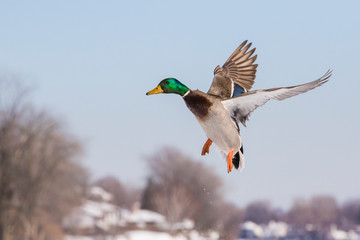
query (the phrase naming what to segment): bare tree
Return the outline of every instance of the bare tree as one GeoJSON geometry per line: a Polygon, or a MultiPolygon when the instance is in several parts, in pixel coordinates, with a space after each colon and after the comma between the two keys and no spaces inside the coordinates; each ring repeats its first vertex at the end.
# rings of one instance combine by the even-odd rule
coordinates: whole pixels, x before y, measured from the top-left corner
{"type": "Polygon", "coordinates": [[[313,228],[312,228],[320,238],[325,238],[329,229],[331,224],[335,224],[340,223],[339,210],[336,201],[333,197],[324,195],[314,196],[309,200],[301,199],[297,199],[294,203],[292,207],[289,211],[287,215],[288,222],[297,228],[305,228],[306,224],[311,224],[313,228]]]}
{"type": "Polygon", "coordinates": [[[256,201],[251,203],[246,207],[245,212],[245,220],[254,221],[252,222],[259,223],[267,223],[271,220],[273,219],[274,215],[273,211],[268,201],[256,201]]]}
{"type": "Polygon", "coordinates": [[[218,228],[218,230],[220,234],[220,239],[227,239],[225,240],[237,239],[239,234],[240,224],[244,221],[245,217],[245,210],[241,209],[234,205],[229,203],[224,203],[220,209],[219,210],[221,214],[219,214],[220,221],[221,223],[220,228],[218,228]]]}
{"type": "Polygon", "coordinates": [[[24,91],[18,85],[0,78],[0,87],[7,86],[0,89],[0,137],[0,239],[23,239],[27,240],[58,239],[62,237],[61,222],[64,215],[68,213],[74,205],[79,204],[87,178],[87,173],[77,161],[81,148],[78,140],[67,133],[60,123],[45,112],[37,111],[24,101],[24,91]]]}
{"type": "Polygon", "coordinates": [[[313,223],[321,228],[328,227],[332,224],[337,223],[337,219],[339,211],[336,200],[333,197],[324,195],[321,195],[312,197],[310,202],[313,214],[313,223]]]}
{"type": "Polygon", "coordinates": [[[343,218],[344,223],[342,224],[347,228],[352,227],[355,225],[360,225],[360,199],[356,199],[358,200],[351,200],[346,202],[341,208],[341,214],[343,218]]]}
{"type": "Polygon", "coordinates": [[[306,199],[302,199],[298,198],[300,199],[295,199],[295,200],[292,207],[291,208],[288,212],[287,216],[288,222],[299,228],[303,228],[308,224],[313,222],[313,212],[310,203],[306,199]]]}
{"type": "Polygon", "coordinates": [[[155,155],[147,158],[150,172],[150,177],[142,198],[142,207],[157,211],[165,215],[170,222],[176,222],[188,218],[195,220],[196,227],[199,229],[219,228],[220,224],[221,214],[220,209],[223,203],[221,192],[222,183],[219,177],[210,169],[175,150],[171,148],[164,148],[155,155]]]}

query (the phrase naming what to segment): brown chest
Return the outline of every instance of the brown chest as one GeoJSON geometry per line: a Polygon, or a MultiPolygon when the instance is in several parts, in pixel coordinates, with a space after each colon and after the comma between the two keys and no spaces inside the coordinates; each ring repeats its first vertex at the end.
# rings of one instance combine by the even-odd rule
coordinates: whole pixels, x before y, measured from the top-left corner
{"type": "Polygon", "coordinates": [[[184,97],[185,102],[190,111],[197,117],[203,120],[208,116],[209,110],[212,105],[213,105],[211,101],[206,97],[200,94],[192,92],[189,93],[189,94],[184,97]]]}

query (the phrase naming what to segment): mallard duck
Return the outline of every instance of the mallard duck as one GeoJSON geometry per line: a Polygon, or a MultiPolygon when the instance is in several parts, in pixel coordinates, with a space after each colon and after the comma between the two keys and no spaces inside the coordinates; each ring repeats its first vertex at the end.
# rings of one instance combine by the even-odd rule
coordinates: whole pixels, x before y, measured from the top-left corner
{"type": "Polygon", "coordinates": [[[330,69],[320,78],[314,81],[295,86],[275,88],[263,90],[250,91],[255,79],[256,75],[257,64],[254,63],[258,55],[254,55],[255,48],[250,49],[252,43],[248,43],[244,40],[228,59],[222,67],[218,66],[215,68],[213,81],[207,93],[197,90],[192,90],[174,78],[167,78],[161,81],[156,88],[146,93],[146,95],[165,93],[172,93],[180,95],[184,100],[186,105],[195,116],[200,125],[204,131],[208,139],[202,148],[201,155],[209,154],[209,149],[212,143],[218,146],[222,154],[227,161],[227,171],[231,172],[234,165],[236,169],[242,169],[244,165],[243,145],[240,133],[238,122],[242,123],[246,128],[246,122],[249,118],[250,114],[257,108],[263,105],[271,99],[282,100],[303,93],[320,86],[329,80],[331,73],[330,69]]]}

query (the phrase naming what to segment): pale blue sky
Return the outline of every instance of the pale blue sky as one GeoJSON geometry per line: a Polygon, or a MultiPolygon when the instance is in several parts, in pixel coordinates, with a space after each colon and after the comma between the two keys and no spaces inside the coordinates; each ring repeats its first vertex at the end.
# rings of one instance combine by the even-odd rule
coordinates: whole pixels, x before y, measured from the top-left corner
{"type": "Polygon", "coordinates": [[[241,207],[255,199],[268,199],[276,206],[289,206],[295,197],[309,197],[316,194],[331,194],[341,201],[360,196],[359,180],[360,168],[359,146],[360,142],[360,81],[359,77],[360,33],[359,1],[143,1],[0,1],[0,75],[17,75],[35,89],[32,98],[39,107],[44,107],[64,121],[75,135],[85,142],[84,162],[97,177],[109,174],[116,175],[123,181],[140,186],[145,182],[147,171],[143,157],[159,151],[163,145],[174,146],[186,154],[214,168],[226,183],[227,198],[241,207]],[[246,38],[257,48],[259,66],[254,89],[294,85],[314,80],[331,68],[335,73],[327,84],[308,93],[281,102],[271,101],[253,113],[246,129],[242,128],[246,165],[242,172],[235,171],[227,175],[226,165],[213,147],[209,155],[201,158],[200,151],[207,138],[179,96],[171,95],[145,96],[146,92],[156,86],[165,77],[175,77],[191,88],[207,91],[211,83],[213,70],[217,64],[222,65],[235,48],[246,38]]]}

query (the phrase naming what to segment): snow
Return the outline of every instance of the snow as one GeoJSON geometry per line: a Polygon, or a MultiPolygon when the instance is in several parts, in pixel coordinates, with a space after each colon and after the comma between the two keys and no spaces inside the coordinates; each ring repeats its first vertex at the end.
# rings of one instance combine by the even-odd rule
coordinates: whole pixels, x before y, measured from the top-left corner
{"type": "Polygon", "coordinates": [[[242,230],[245,230],[253,232],[253,234],[257,237],[262,237],[264,234],[263,228],[257,224],[251,221],[246,221],[246,222],[242,224],[242,230]]]}
{"type": "Polygon", "coordinates": [[[125,221],[132,223],[155,223],[162,224],[166,222],[166,220],[164,216],[160,214],[149,210],[143,209],[136,209],[133,211],[122,210],[122,217],[123,217],[125,221]]]}
{"type": "Polygon", "coordinates": [[[189,219],[185,219],[181,222],[180,222],[173,224],[173,225],[171,229],[174,230],[184,230],[182,229],[190,230],[194,228],[195,226],[194,221],[189,219]]]}
{"type": "Polygon", "coordinates": [[[153,224],[159,227],[164,227],[166,224],[166,220],[164,216],[158,213],[149,210],[139,209],[135,209],[131,211],[123,209],[104,200],[112,199],[111,195],[101,188],[97,187],[91,187],[91,193],[94,194],[101,195],[103,200],[99,201],[87,200],[78,208],[73,211],[68,217],[66,217],[63,223],[64,227],[74,229],[93,229],[96,227],[100,228],[104,230],[108,230],[112,227],[120,226],[124,226],[129,223],[134,224],[140,228],[145,228],[147,224],[153,224]]]}
{"type": "Polygon", "coordinates": [[[166,220],[164,216],[158,213],[148,210],[140,209],[136,209],[132,211],[126,210],[114,205],[107,202],[99,202],[90,200],[86,200],[80,207],[75,210],[64,220],[63,225],[68,228],[77,229],[90,229],[96,227],[107,230],[115,226],[124,226],[128,223],[135,224],[141,228],[145,228],[147,224],[154,224],[158,226],[163,226],[166,224],[166,220]]]}
{"type": "Polygon", "coordinates": [[[190,232],[189,237],[190,240],[218,240],[219,238],[219,234],[217,232],[213,231],[211,231],[211,232],[206,235],[208,236],[203,236],[198,232],[194,230],[190,232]]]}
{"type": "Polygon", "coordinates": [[[132,231],[126,232],[124,236],[126,240],[187,240],[186,237],[180,235],[172,236],[168,233],[160,232],[146,231],[142,231],[138,230],[136,231],[132,231]]]}
{"type": "Polygon", "coordinates": [[[63,225],[68,228],[75,228],[80,229],[93,228],[96,226],[105,230],[111,226],[118,225],[122,223],[120,216],[119,207],[116,206],[109,203],[103,202],[97,202],[89,200],[87,200],[83,203],[84,204],[72,212],[69,216],[64,219],[63,225]]]}
{"type": "Polygon", "coordinates": [[[113,198],[112,194],[109,193],[102,188],[101,187],[93,186],[95,187],[91,187],[89,192],[90,194],[91,195],[98,198],[103,199],[101,200],[106,201],[108,202],[112,200],[113,200],[113,198]]]}
{"type": "MultiPolygon", "coordinates": [[[[185,236],[181,234],[173,235],[163,232],[159,232],[144,230],[135,230],[131,231],[128,231],[121,235],[104,236],[100,239],[107,240],[213,240],[218,239],[218,234],[214,232],[212,232],[209,236],[205,237],[200,235],[197,231],[191,231],[188,237],[185,236]]],[[[65,236],[64,240],[93,240],[97,238],[95,237],[79,236],[74,236],[69,235],[65,236]]]]}
{"type": "Polygon", "coordinates": [[[104,215],[106,213],[113,212],[118,210],[118,207],[114,205],[104,202],[97,202],[89,200],[82,205],[82,209],[83,211],[91,216],[96,217],[100,217],[104,215]]]}
{"type": "Polygon", "coordinates": [[[242,230],[245,231],[252,233],[255,237],[261,238],[265,237],[266,238],[281,238],[287,236],[288,230],[288,226],[287,224],[283,222],[279,222],[271,221],[266,225],[262,226],[250,221],[246,221],[246,222],[242,224],[242,230]]]}
{"type": "Polygon", "coordinates": [[[351,230],[348,232],[342,230],[336,229],[338,228],[334,225],[332,225],[331,228],[329,235],[329,238],[335,240],[358,240],[360,239],[360,235],[355,232],[356,231],[351,230]]]}
{"type": "Polygon", "coordinates": [[[270,221],[266,227],[265,228],[265,236],[269,237],[273,237],[278,238],[285,237],[287,234],[288,230],[288,226],[286,223],[282,222],[280,222],[270,221]]]}

